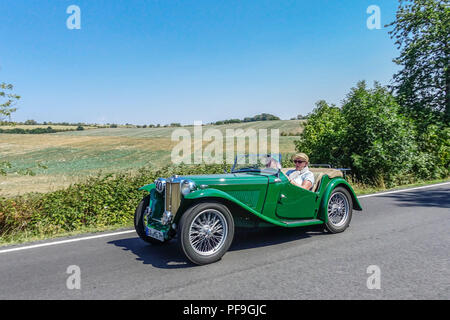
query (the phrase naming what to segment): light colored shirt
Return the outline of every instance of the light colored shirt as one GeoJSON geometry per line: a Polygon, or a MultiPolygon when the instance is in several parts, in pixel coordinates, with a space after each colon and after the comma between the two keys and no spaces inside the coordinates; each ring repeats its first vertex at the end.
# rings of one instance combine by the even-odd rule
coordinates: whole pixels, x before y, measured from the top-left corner
{"type": "Polygon", "coordinates": [[[301,171],[291,170],[287,171],[286,175],[297,184],[300,186],[303,185],[304,181],[310,181],[313,187],[314,185],[315,180],[314,178],[314,174],[307,168],[306,168],[301,171]]]}

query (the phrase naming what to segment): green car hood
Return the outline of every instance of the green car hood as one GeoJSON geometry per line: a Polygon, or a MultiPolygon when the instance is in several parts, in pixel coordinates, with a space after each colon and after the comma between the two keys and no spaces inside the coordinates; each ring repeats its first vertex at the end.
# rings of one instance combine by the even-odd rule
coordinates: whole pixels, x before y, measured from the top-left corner
{"type": "Polygon", "coordinates": [[[258,173],[232,173],[228,174],[207,175],[189,176],[183,176],[184,179],[189,179],[195,182],[197,186],[201,189],[209,190],[209,195],[212,190],[218,190],[219,192],[217,196],[221,197],[220,192],[224,192],[233,199],[235,199],[256,211],[261,212],[263,207],[269,180],[268,176],[258,173]]]}
{"type": "Polygon", "coordinates": [[[241,184],[247,185],[250,184],[268,184],[268,178],[266,175],[262,175],[258,173],[231,173],[229,174],[224,174],[202,175],[197,175],[183,176],[182,179],[189,179],[195,182],[198,187],[202,185],[206,185],[210,187],[215,186],[223,186],[227,185],[229,186],[241,184]]]}

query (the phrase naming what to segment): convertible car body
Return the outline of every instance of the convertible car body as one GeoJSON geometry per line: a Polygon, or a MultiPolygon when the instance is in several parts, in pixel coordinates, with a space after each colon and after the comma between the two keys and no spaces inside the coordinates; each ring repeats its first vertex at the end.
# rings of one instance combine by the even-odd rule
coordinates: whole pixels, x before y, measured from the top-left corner
{"type": "Polygon", "coordinates": [[[267,168],[260,164],[251,166],[240,167],[236,163],[231,173],[211,175],[179,176],[157,179],[154,183],[141,187],[149,193],[140,203],[135,214],[135,227],[138,234],[143,240],[155,244],[163,244],[177,236],[179,244],[187,258],[194,263],[200,265],[215,262],[225,254],[232,242],[235,226],[251,228],[269,226],[276,226],[290,228],[322,224],[331,233],[343,232],[349,225],[353,210],[362,210],[357,198],[340,170],[327,168],[310,168],[316,179],[311,191],[303,189],[290,183],[286,173],[289,169],[267,168]]]}

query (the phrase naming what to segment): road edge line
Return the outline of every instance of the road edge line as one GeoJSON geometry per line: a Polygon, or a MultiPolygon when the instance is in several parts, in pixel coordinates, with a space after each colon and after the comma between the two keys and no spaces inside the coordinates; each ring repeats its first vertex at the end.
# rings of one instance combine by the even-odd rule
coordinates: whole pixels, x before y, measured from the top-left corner
{"type": "Polygon", "coordinates": [[[24,250],[37,248],[50,246],[69,243],[82,241],[96,239],[101,238],[118,235],[126,234],[135,232],[134,228],[133,230],[129,230],[117,232],[98,235],[79,238],[56,241],[46,243],[38,244],[27,246],[12,248],[8,249],[0,250],[0,254],[5,253],[24,250]]]}
{"type": "Polygon", "coordinates": [[[445,183],[440,183],[436,184],[410,188],[397,190],[390,191],[377,193],[359,196],[357,198],[359,199],[371,197],[380,196],[388,194],[398,193],[402,192],[406,192],[416,190],[429,188],[434,187],[441,186],[445,185],[450,184],[450,182],[443,182],[445,183]]]}

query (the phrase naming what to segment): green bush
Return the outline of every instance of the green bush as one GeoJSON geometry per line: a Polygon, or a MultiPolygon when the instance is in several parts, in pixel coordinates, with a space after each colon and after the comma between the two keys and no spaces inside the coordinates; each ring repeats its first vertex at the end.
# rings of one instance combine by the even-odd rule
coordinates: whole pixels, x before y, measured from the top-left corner
{"type": "Polygon", "coordinates": [[[356,181],[375,186],[384,187],[391,187],[397,184],[412,182],[416,179],[444,178],[448,176],[449,156],[449,128],[443,124],[439,126],[430,125],[423,128],[419,125],[421,120],[412,118],[404,114],[391,93],[385,88],[376,83],[373,89],[367,89],[365,82],[359,82],[357,86],[353,88],[344,101],[342,108],[331,106],[321,100],[310,116],[300,139],[295,142],[297,150],[309,154],[312,163],[329,163],[336,166],[351,168],[356,181]]]}
{"type": "Polygon", "coordinates": [[[294,142],[298,151],[303,152],[309,155],[311,163],[327,163],[341,165],[343,130],[345,126],[345,122],[341,110],[333,105],[329,106],[324,100],[317,102],[316,107],[310,115],[307,123],[304,128],[304,130],[300,136],[300,140],[294,142]]]}

